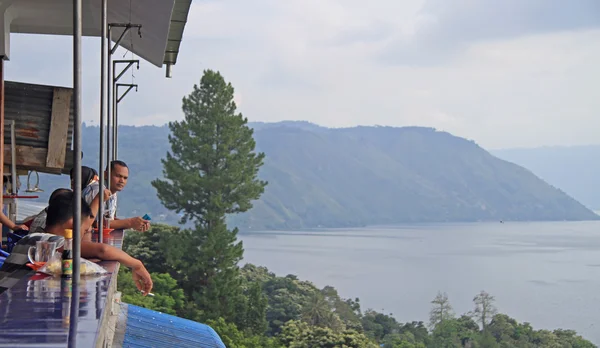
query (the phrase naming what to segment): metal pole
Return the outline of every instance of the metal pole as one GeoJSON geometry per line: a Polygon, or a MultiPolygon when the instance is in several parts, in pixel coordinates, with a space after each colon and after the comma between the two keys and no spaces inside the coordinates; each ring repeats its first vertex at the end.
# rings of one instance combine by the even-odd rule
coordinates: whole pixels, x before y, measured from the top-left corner
{"type": "Polygon", "coordinates": [[[15,126],[15,122],[16,121],[12,120],[10,129],[11,133],[10,132],[11,140],[11,187],[12,185],[11,192],[12,195],[17,195],[17,180],[16,173],[17,175],[16,164],[16,141],[15,126]]]}
{"type": "Polygon", "coordinates": [[[107,26],[107,0],[102,0],[101,27],[101,68],[100,109],[100,141],[99,164],[99,202],[100,202],[98,214],[99,217],[98,222],[98,241],[103,244],[103,227],[104,205],[103,189],[104,187],[104,155],[105,138],[104,131],[105,123],[104,116],[106,104],[106,56],[107,52],[106,48],[107,26]]]}
{"type": "MultiPolygon", "coordinates": [[[[112,135],[112,144],[113,148],[112,159],[115,160],[117,159],[116,147],[117,143],[117,128],[118,126],[116,116],[116,99],[118,98],[116,84],[114,77],[112,80],[112,115],[113,119],[112,120],[113,124],[112,135]]],[[[116,70],[116,66],[113,61],[113,76],[116,70]]]]}
{"type": "MultiPolygon", "coordinates": [[[[118,77],[115,81],[114,89],[115,93],[113,102],[115,103],[114,118],[115,129],[114,138],[114,148],[113,146],[114,154],[114,158],[116,159],[118,155],[118,108],[119,104],[124,97],[135,87],[137,93],[138,84],[120,84],[116,83],[118,79],[118,77]],[[121,95],[119,95],[119,87],[127,87],[126,91],[121,95]]],[[[131,66],[129,65],[126,69],[127,69],[131,66]]]]}
{"type": "Polygon", "coordinates": [[[81,92],[82,88],[81,83],[81,77],[82,69],[81,65],[82,17],[82,0],[73,0],[73,71],[74,101],[74,120],[73,159],[75,180],[74,187],[73,235],[73,283],[78,284],[80,277],[81,234],[81,186],[82,181],[81,170],[81,143],[81,113],[82,109],[81,104],[81,92]]]}
{"type": "Polygon", "coordinates": [[[16,222],[17,212],[17,200],[16,195],[18,194],[17,189],[17,174],[16,163],[17,159],[16,156],[16,144],[15,121],[12,119],[10,128],[11,132],[11,180],[12,178],[11,184],[12,188],[11,190],[11,194],[16,196],[12,200],[12,201],[9,205],[9,218],[11,221],[16,222]]]}
{"type": "MultiPolygon", "coordinates": [[[[114,156],[115,159],[118,159],[118,101],[112,101],[115,103],[114,118],[114,142],[113,146],[114,156]]],[[[115,88],[116,92],[115,95],[115,99],[118,98],[118,88],[115,88]]]]}
{"type": "Polygon", "coordinates": [[[74,116],[73,159],[74,171],[75,178],[73,215],[73,271],[72,280],[73,288],[71,301],[68,346],[75,348],[77,344],[76,340],[79,309],[79,291],[80,269],[81,245],[81,184],[82,180],[81,171],[81,113],[82,109],[81,104],[81,97],[82,83],[81,75],[82,71],[81,62],[82,52],[81,48],[82,40],[82,0],[73,0],[73,78],[74,116]]]}
{"type": "Polygon", "coordinates": [[[107,25],[108,30],[107,39],[107,43],[108,47],[107,52],[107,75],[106,79],[107,87],[107,105],[106,103],[107,111],[107,126],[106,130],[107,134],[106,141],[106,155],[107,163],[106,170],[108,182],[110,182],[111,173],[110,172],[110,165],[112,161],[111,154],[112,156],[111,147],[111,114],[112,110],[110,106],[111,106],[111,100],[112,74],[112,61],[111,44],[112,46],[111,33],[112,29],[110,25],[107,25]]]}

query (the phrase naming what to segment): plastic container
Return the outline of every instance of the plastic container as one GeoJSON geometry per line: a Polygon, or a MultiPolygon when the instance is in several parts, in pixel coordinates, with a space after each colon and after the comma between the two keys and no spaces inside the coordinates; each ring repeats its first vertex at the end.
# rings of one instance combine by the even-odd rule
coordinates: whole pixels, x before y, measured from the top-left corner
{"type": "Polygon", "coordinates": [[[103,230],[103,239],[107,239],[111,238],[111,232],[115,229],[105,228],[103,230]]]}
{"type": "MultiPolygon", "coordinates": [[[[115,229],[105,228],[104,227],[102,237],[103,235],[103,241],[105,244],[107,240],[112,238],[111,236],[111,232],[115,229]]],[[[98,229],[96,228],[95,227],[94,232],[93,240],[98,241],[97,239],[98,233],[98,229]]]]}

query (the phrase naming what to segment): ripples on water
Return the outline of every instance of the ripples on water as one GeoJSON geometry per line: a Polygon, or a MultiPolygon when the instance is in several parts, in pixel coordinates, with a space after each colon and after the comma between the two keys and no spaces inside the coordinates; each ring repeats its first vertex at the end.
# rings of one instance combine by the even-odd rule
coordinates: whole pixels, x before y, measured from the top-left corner
{"type": "Polygon", "coordinates": [[[473,296],[483,289],[495,296],[499,310],[520,321],[528,321],[536,328],[573,328],[595,343],[600,344],[599,316],[600,306],[598,291],[600,287],[600,222],[506,223],[496,223],[466,224],[432,224],[283,232],[279,231],[242,233],[240,237],[244,242],[246,262],[264,265],[279,275],[296,274],[302,279],[313,281],[317,286],[334,285],[344,297],[360,297],[363,309],[372,308],[391,313],[400,321],[427,320],[431,301],[438,291],[446,291],[457,313],[471,311],[473,296]]]}

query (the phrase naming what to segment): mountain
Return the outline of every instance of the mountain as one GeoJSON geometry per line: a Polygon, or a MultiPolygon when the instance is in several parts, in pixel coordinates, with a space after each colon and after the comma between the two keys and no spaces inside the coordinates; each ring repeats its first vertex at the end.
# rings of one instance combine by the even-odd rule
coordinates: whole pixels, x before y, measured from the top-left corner
{"type": "MultiPolygon", "coordinates": [[[[251,211],[232,218],[231,222],[243,229],[294,229],[320,227],[340,227],[419,222],[526,220],[574,220],[597,219],[598,216],[560,190],[549,185],[524,168],[493,156],[473,142],[429,128],[411,127],[362,127],[331,129],[304,122],[281,122],[277,123],[253,123],[258,150],[266,153],[265,163],[260,173],[261,178],[270,182],[264,194],[251,211]]],[[[169,149],[168,127],[136,127],[124,126],[119,129],[119,157],[130,165],[130,180],[125,190],[119,197],[119,216],[150,214],[155,221],[176,222],[178,217],[162,207],[150,182],[162,173],[161,159],[169,149]]],[[[84,164],[97,167],[98,128],[85,126],[83,130],[84,164]]],[[[44,174],[41,185],[48,190],[68,184],[68,178],[44,174]]]]}
{"type": "Polygon", "coordinates": [[[551,184],[560,188],[591,209],[600,210],[600,187],[598,183],[600,176],[600,145],[591,145],[589,146],[555,147],[526,148],[518,149],[495,150],[491,152],[498,157],[526,167],[541,178],[551,184]]]}

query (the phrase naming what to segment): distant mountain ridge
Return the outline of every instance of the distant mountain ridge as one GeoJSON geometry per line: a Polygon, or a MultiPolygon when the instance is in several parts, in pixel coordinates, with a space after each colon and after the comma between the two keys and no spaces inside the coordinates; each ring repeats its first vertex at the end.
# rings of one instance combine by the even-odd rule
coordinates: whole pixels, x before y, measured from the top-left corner
{"type": "MultiPolygon", "coordinates": [[[[281,122],[277,123],[252,123],[258,150],[266,153],[265,163],[260,173],[261,178],[270,181],[264,194],[251,211],[231,218],[231,223],[243,229],[289,229],[360,226],[378,224],[515,220],[579,220],[598,219],[597,215],[560,190],[549,185],[524,168],[495,157],[471,141],[429,128],[415,127],[360,127],[331,129],[304,122],[281,122]]],[[[176,222],[178,217],[161,206],[149,181],[162,175],[161,160],[169,149],[167,126],[123,127],[119,129],[120,142],[119,155],[131,167],[130,182],[119,198],[119,216],[149,213],[155,221],[176,222]]],[[[83,130],[84,142],[84,164],[97,167],[98,128],[85,126],[83,130]]],[[[44,185],[61,180],[67,185],[69,179],[44,176],[44,185]]]]}

